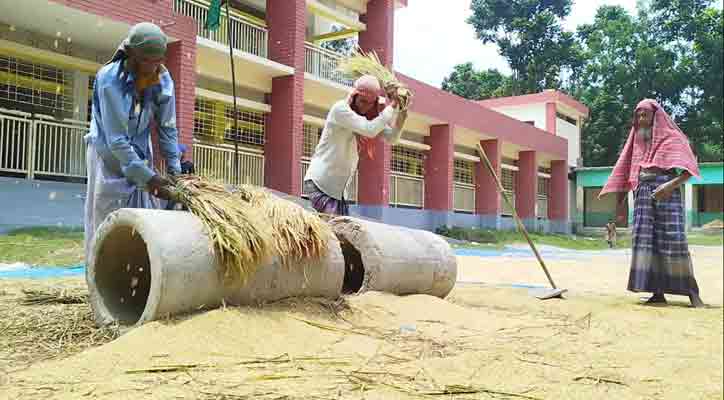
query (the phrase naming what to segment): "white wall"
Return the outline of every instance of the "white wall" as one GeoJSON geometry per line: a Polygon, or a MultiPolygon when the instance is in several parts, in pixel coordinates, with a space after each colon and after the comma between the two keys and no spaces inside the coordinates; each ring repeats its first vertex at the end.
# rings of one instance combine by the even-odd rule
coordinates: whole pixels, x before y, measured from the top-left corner
{"type": "Polygon", "coordinates": [[[546,131],[546,105],[542,103],[540,104],[534,104],[517,106],[495,107],[493,109],[498,112],[521,121],[534,121],[535,127],[546,131]]]}
{"type": "Polygon", "coordinates": [[[556,127],[557,136],[564,138],[568,141],[568,164],[573,167],[577,166],[577,160],[580,156],[580,133],[579,128],[572,124],[559,118],[556,118],[557,128],[556,127]]]}

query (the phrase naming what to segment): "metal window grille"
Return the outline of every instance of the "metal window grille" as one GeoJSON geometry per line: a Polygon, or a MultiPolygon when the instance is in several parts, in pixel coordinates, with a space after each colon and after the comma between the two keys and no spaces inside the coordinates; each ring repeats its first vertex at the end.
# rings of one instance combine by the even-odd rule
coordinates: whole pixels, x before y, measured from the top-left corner
{"type": "Polygon", "coordinates": [[[392,172],[405,174],[414,176],[423,177],[425,173],[424,166],[424,153],[421,151],[400,146],[394,146],[392,149],[392,155],[390,163],[390,167],[392,172]]]}
{"type": "Polygon", "coordinates": [[[95,76],[89,76],[88,83],[88,90],[89,92],[87,110],[87,121],[91,121],[92,117],[93,95],[94,86],[95,82],[95,76]]]}
{"type": "Polygon", "coordinates": [[[475,197],[474,174],[475,163],[466,160],[454,159],[454,175],[453,196],[454,210],[457,212],[464,212],[471,213],[475,211],[475,197]]]}
{"type": "Polygon", "coordinates": [[[196,97],[194,117],[194,136],[201,140],[219,143],[226,142],[232,143],[236,140],[242,144],[257,148],[263,147],[265,142],[265,131],[266,117],[264,113],[240,108],[238,112],[238,131],[234,131],[233,106],[220,101],[196,97]]]}
{"type": "Polygon", "coordinates": [[[421,151],[400,146],[394,146],[392,149],[392,156],[390,162],[391,173],[389,179],[389,191],[390,195],[389,202],[391,206],[420,208],[424,206],[424,153],[421,151]]]}
{"type": "Polygon", "coordinates": [[[454,162],[454,182],[458,183],[469,184],[474,184],[474,163],[469,161],[457,159],[454,162]]]}
{"type": "Polygon", "coordinates": [[[511,170],[507,169],[502,169],[501,177],[503,188],[507,191],[514,192],[515,188],[516,171],[511,170]]]}
{"type": "Polygon", "coordinates": [[[322,132],[322,128],[315,125],[305,123],[303,126],[303,132],[304,136],[303,141],[303,157],[308,159],[312,157],[317,146],[319,142],[322,132]]]}
{"type": "Polygon", "coordinates": [[[73,113],[73,73],[48,65],[40,64],[0,54],[0,107],[15,109],[27,112],[66,117],[73,113]]]}
{"type": "Polygon", "coordinates": [[[551,168],[539,167],[538,170],[538,172],[542,173],[551,174],[551,168]]]}
{"type": "Polygon", "coordinates": [[[537,189],[538,197],[547,199],[549,197],[550,189],[550,179],[541,177],[539,177],[538,179],[537,186],[538,184],[537,189]]]}
{"type": "MultiPolygon", "coordinates": [[[[517,172],[512,170],[506,169],[502,169],[501,176],[501,182],[508,198],[511,202],[513,207],[515,207],[515,185],[517,177],[517,172]]],[[[512,215],[514,210],[505,203],[502,199],[502,215],[512,215]]]]}
{"type": "Polygon", "coordinates": [[[548,208],[550,189],[550,179],[548,178],[538,177],[537,184],[537,217],[543,219],[548,219],[548,208]]]}

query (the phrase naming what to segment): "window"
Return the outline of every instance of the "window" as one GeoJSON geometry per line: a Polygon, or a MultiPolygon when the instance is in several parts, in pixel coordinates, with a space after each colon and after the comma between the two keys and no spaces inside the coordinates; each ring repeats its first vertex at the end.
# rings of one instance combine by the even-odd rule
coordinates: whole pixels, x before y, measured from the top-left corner
{"type": "Polygon", "coordinates": [[[315,125],[305,123],[303,126],[303,131],[304,135],[303,142],[303,158],[311,158],[313,155],[322,133],[322,128],[315,125]]]}
{"type": "Polygon", "coordinates": [[[469,184],[471,185],[474,184],[474,172],[475,164],[469,161],[456,159],[454,161],[454,182],[458,183],[469,184]]]}
{"type": "Polygon", "coordinates": [[[21,111],[64,117],[70,117],[73,113],[73,85],[72,72],[63,70],[52,66],[40,64],[0,54],[0,106],[21,111]]]}
{"type": "Polygon", "coordinates": [[[392,149],[391,166],[390,164],[391,171],[415,176],[424,177],[424,154],[422,151],[399,146],[394,146],[392,149]]]}
{"type": "Polygon", "coordinates": [[[265,140],[265,113],[239,108],[238,113],[238,132],[234,128],[234,112],[233,105],[219,101],[202,98],[197,98],[195,102],[194,123],[194,136],[202,140],[219,142],[223,141],[232,143],[236,140],[240,143],[255,147],[263,147],[265,140]]]}
{"type": "Polygon", "coordinates": [[[561,119],[575,126],[579,125],[578,124],[577,120],[573,118],[558,112],[556,114],[557,118],[561,119]]]}

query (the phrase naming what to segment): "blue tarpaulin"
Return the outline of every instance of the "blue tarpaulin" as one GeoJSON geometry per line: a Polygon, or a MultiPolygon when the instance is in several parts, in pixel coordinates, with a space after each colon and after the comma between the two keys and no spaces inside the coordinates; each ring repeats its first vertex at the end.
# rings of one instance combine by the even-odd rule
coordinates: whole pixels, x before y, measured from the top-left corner
{"type": "Polygon", "coordinates": [[[85,266],[81,265],[65,267],[31,266],[26,264],[16,263],[14,264],[0,264],[0,279],[4,278],[27,279],[41,279],[85,275],[85,266]]]}

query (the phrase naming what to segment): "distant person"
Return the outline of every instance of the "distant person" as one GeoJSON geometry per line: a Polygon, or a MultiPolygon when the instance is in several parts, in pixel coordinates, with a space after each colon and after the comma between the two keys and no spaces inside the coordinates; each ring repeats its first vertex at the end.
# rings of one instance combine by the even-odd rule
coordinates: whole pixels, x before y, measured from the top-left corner
{"type": "Polygon", "coordinates": [[[195,170],[194,163],[186,158],[186,153],[189,147],[183,144],[179,144],[180,161],[181,171],[182,174],[195,174],[195,170]]]}
{"type": "Polygon", "coordinates": [[[319,142],[310,161],[310,165],[304,179],[304,190],[316,211],[327,214],[338,215],[348,215],[348,207],[344,194],[357,168],[360,155],[373,158],[374,142],[371,140],[381,134],[390,144],[395,144],[400,138],[402,129],[407,117],[407,111],[399,111],[396,91],[387,95],[387,104],[382,103],[380,97],[383,93],[381,86],[377,78],[366,75],[359,78],[354,84],[353,92],[346,99],[338,101],[330,110],[319,142]]]}
{"type": "Polygon", "coordinates": [[[86,262],[90,261],[91,245],[97,228],[110,213],[121,208],[161,208],[158,199],[170,200],[173,196],[172,182],[153,170],[153,153],[151,147],[151,124],[154,120],[158,128],[160,151],[166,161],[167,173],[172,176],[180,173],[174,84],[170,74],[163,64],[167,48],[167,38],[159,26],[149,23],[141,23],[134,26],[108,63],[97,73],[92,95],[93,103],[90,131],[85,138],[87,145],[87,191],[84,226],[85,230],[86,262]]]}
{"type": "Polygon", "coordinates": [[[609,246],[609,248],[614,248],[616,243],[617,237],[616,224],[615,222],[612,218],[606,225],[607,234],[606,237],[607,242],[609,246]]]}
{"type": "Polygon", "coordinates": [[[628,290],[635,292],[649,292],[653,295],[647,300],[647,304],[666,304],[665,294],[688,296],[693,307],[704,307],[694,274],[685,231],[685,214],[683,208],[680,186],[692,176],[699,176],[698,165],[686,136],[656,101],[647,99],[640,102],[635,109],[631,131],[623,150],[608,180],[599,197],[612,192],[618,193],[618,205],[624,204],[627,192],[633,190],[635,198],[634,209],[632,256],[628,290]]]}

